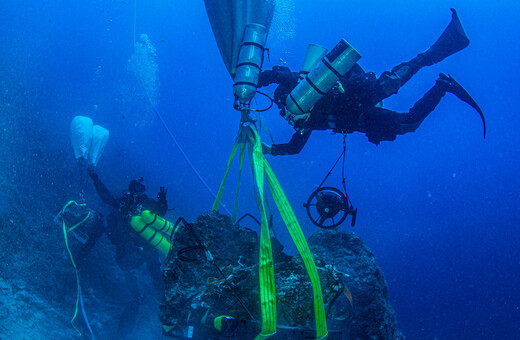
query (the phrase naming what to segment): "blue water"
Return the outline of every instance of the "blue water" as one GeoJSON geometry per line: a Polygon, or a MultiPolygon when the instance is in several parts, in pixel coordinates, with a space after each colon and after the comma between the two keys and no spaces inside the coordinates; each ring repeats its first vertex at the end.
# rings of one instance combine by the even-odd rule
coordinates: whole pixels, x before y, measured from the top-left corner
{"type": "MultiPolygon", "coordinates": [[[[483,140],[480,118],[473,110],[449,93],[416,132],[375,147],[361,133],[347,136],[347,182],[349,194],[359,212],[355,230],[376,255],[386,277],[398,324],[408,339],[520,339],[520,243],[519,222],[520,162],[518,154],[520,120],[519,97],[520,91],[519,2],[511,0],[477,1],[463,0],[411,1],[327,1],[288,1],[285,25],[274,26],[267,43],[271,54],[264,68],[279,64],[280,58],[295,69],[301,66],[308,42],[332,47],[344,36],[362,55],[361,66],[378,74],[430,47],[450,20],[450,7],[456,8],[471,42],[470,47],[434,66],[422,70],[395,96],[385,101],[385,107],[405,112],[432,85],[440,72],[451,73],[473,95],[484,111],[488,125],[488,139],[483,140]]],[[[110,131],[110,140],[97,171],[110,184],[124,188],[129,179],[142,175],[151,192],[161,185],[168,187],[172,215],[182,215],[190,221],[211,208],[212,198],[187,165],[152,112],[140,85],[127,66],[133,52],[134,34],[147,33],[156,49],[159,72],[157,107],[195,165],[214,192],[218,189],[238,126],[239,114],[232,109],[232,82],[222,62],[202,1],[137,1],[137,9],[134,13],[134,1],[100,1],[76,2],[31,0],[0,5],[0,64],[14,74],[42,118],[42,140],[52,128],[53,142],[62,144],[74,162],[68,134],[70,120],[77,114],[87,115],[110,131]]],[[[341,136],[317,131],[299,155],[269,159],[294,208],[307,235],[314,231],[301,205],[320,182],[341,151],[341,136]]],[[[274,109],[263,116],[277,143],[289,140],[292,130],[274,109]]],[[[244,176],[240,213],[256,212],[249,176],[244,176]]],[[[280,218],[275,216],[275,228],[290,252],[294,251],[280,218]]],[[[223,201],[231,208],[235,180],[231,178],[223,201]]],[[[335,172],[327,184],[340,186],[340,170],[335,172]]],[[[26,112],[29,122],[36,112],[26,112]]]]}

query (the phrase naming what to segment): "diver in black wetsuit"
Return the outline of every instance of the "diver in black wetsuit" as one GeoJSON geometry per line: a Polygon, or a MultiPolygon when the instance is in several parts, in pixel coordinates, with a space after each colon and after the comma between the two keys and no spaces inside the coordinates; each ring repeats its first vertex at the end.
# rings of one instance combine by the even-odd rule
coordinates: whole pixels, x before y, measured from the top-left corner
{"type": "Polygon", "coordinates": [[[297,130],[288,143],[270,145],[262,144],[264,153],[274,155],[286,155],[299,153],[307,141],[312,131],[331,129],[335,132],[343,133],[364,132],[369,140],[377,145],[382,141],[393,141],[396,136],[415,131],[426,117],[432,112],[445,94],[449,92],[466,102],[478,111],[484,123],[484,138],[486,130],[484,116],[479,106],[462,86],[451,77],[441,73],[434,86],[405,114],[382,108],[380,104],[382,100],[396,93],[417,72],[423,67],[435,64],[468,46],[469,42],[455,10],[453,8],[451,21],[439,39],[426,51],[407,62],[399,64],[390,71],[385,71],[378,79],[373,72],[366,72],[357,64],[344,76],[340,78],[340,83],[325,94],[316,104],[309,115],[290,115],[285,106],[286,98],[299,81],[299,73],[291,72],[289,68],[276,66],[260,74],[258,84],[259,88],[274,83],[279,84],[274,93],[274,101],[281,110],[280,114],[297,130]]]}
{"type": "Polygon", "coordinates": [[[110,205],[113,209],[106,219],[107,223],[106,230],[107,237],[116,247],[116,262],[124,273],[126,282],[132,298],[125,308],[119,322],[119,331],[123,334],[128,332],[136,321],[140,304],[143,297],[138,286],[138,280],[134,270],[142,266],[145,261],[158,295],[164,292],[161,266],[157,251],[144,239],[133,230],[129,223],[131,217],[145,210],[149,210],[160,216],[164,216],[167,211],[166,189],[161,187],[156,200],[149,198],[145,193],[145,187],[142,183],[142,178],[130,181],[128,191],[124,192],[122,197],[118,198],[113,197],[105,185],[100,181],[98,176],[93,169],[89,169],[89,175],[101,200],[106,204],[110,205]]]}

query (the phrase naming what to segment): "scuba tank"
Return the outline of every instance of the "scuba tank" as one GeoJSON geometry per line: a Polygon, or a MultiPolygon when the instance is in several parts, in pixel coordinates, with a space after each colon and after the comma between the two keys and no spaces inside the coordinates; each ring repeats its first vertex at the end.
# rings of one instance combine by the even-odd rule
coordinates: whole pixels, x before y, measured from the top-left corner
{"type": "Polygon", "coordinates": [[[359,53],[343,39],[319,62],[316,63],[305,77],[291,92],[285,101],[289,116],[307,114],[324,94],[331,89],[338,80],[352,68],[361,57],[359,53]]]}
{"type": "Polygon", "coordinates": [[[305,75],[309,73],[312,68],[326,55],[327,51],[325,47],[315,44],[310,44],[309,43],[304,62],[300,71],[300,75],[305,75]]]}
{"type": "Polygon", "coordinates": [[[239,108],[249,106],[249,103],[255,95],[259,76],[263,60],[264,47],[266,42],[268,30],[265,26],[258,24],[247,24],[245,28],[242,45],[240,49],[238,61],[234,78],[233,91],[235,97],[239,104],[239,108]]]}

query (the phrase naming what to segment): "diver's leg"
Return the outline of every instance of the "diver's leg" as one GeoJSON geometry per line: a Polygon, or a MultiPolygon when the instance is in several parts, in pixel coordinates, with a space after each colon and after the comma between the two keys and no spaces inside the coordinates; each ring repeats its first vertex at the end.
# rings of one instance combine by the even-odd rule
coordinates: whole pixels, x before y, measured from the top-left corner
{"type": "Polygon", "coordinates": [[[455,9],[451,9],[452,13],[452,18],[449,24],[441,35],[433,45],[426,51],[418,55],[409,61],[400,64],[396,66],[389,72],[384,72],[379,79],[380,83],[390,95],[396,93],[400,87],[404,85],[409,79],[423,67],[430,66],[439,62],[451,55],[463,49],[469,45],[469,40],[465,32],[455,9]]]}
{"type": "Polygon", "coordinates": [[[395,140],[400,131],[400,118],[402,113],[380,107],[373,107],[362,115],[359,120],[358,125],[355,131],[365,133],[369,141],[377,145],[382,141],[390,141],[395,140]]]}
{"type": "Polygon", "coordinates": [[[164,284],[161,266],[161,264],[157,250],[151,247],[145,246],[143,249],[143,253],[146,262],[147,268],[151,276],[152,281],[159,301],[161,300],[164,293],[164,284]]]}
{"type": "Polygon", "coordinates": [[[418,101],[413,106],[408,113],[401,115],[400,124],[400,129],[399,134],[403,134],[415,131],[426,117],[435,109],[444,95],[448,92],[453,94],[474,108],[479,114],[483,122],[484,130],[484,138],[486,133],[486,126],[484,116],[479,106],[462,86],[450,76],[441,73],[434,86],[418,101]]]}
{"type": "Polygon", "coordinates": [[[119,334],[122,337],[128,335],[133,329],[135,325],[138,318],[138,314],[141,302],[141,295],[140,290],[138,284],[138,278],[133,270],[129,271],[124,271],[125,281],[130,294],[130,300],[126,305],[120,317],[118,328],[119,334]]]}
{"type": "Polygon", "coordinates": [[[401,119],[399,131],[399,134],[404,134],[410,132],[414,132],[428,115],[436,108],[442,98],[446,93],[446,88],[443,83],[438,82],[430,89],[426,93],[422,98],[418,100],[408,112],[401,115],[401,119]]]}

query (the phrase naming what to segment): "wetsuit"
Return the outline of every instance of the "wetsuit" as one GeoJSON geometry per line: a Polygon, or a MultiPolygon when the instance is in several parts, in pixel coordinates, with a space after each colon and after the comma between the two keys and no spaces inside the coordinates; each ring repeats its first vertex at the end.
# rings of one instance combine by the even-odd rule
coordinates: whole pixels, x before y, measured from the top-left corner
{"type": "MultiPolygon", "coordinates": [[[[469,42],[455,9],[451,9],[452,19],[436,42],[427,50],[408,61],[395,66],[392,70],[383,72],[379,78],[372,72],[365,72],[356,64],[347,74],[340,78],[341,87],[337,85],[327,92],[313,107],[307,120],[302,119],[296,120],[295,126],[296,132],[288,143],[272,145],[263,152],[278,155],[294,154],[301,151],[313,130],[330,130],[340,133],[352,133],[356,131],[365,133],[369,140],[377,145],[382,141],[392,141],[399,135],[415,131],[426,117],[432,112],[445,94],[450,92],[476,109],[483,121],[485,137],[485,119],[479,106],[461,85],[452,78],[441,73],[434,86],[407,112],[401,113],[383,108],[380,104],[382,100],[394,94],[423,67],[430,66],[467,47],[469,42]]],[[[299,81],[299,74],[291,71],[286,67],[275,66],[272,70],[265,71],[260,74],[258,82],[259,88],[274,83],[279,84],[274,95],[274,100],[280,109],[282,116],[286,115],[285,101],[287,96],[299,81]]]]}
{"type": "MultiPolygon", "coordinates": [[[[415,131],[421,123],[434,109],[446,92],[448,86],[443,83],[437,82],[407,113],[401,113],[380,107],[381,101],[391,95],[396,93],[403,83],[393,72],[385,72],[378,78],[371,72],[365,72],[357,65],[340,80],[343,91],[336,85],[321,98],[313,108],[307,121],[295,125],[296,131],[288,143],[272,145],[271,155],[288,155],[300,152],[310,136],[313,130],[330,130],[340,133],[352,133],[356,131],[366,134],[370,142],[378,144],[382,141],[390,141],[395,139],[397,135],[415,131]]],[[[274,101],[281,110],[281,114],[285,116],[285,99],[292,89],[297,85],[299,78],[299,73],[290,71],[287,67],[274,66],[272,70],[262,72],[259,79],[259,86],[265,86],[274,83],[279,84],[274,95],[274,101]]]]}
{"type": "Polygon", "coordinates": [[[138,278],[134,270],[142,266],[145,261],[158,295],[162,296],[164,289],[163,284],[161,265],[157,251],[145,240],[133,230],[129,223],[131,217],[145,210],[149,210],[163,217],[167,211],[167,202],[165,198],[159,201],[150,198],[143,193],[126,192],[121,198],[114,198],[95,173],[91,171],[90,175],[97,193],[105,204],[110,205],[113,209],[106,219],[107,223],[106,230],[107,237],[116,247],[116,261],[119,267],[123,270],[126,282],[132,298],[125,308],[119,322],[119,330],[123,332],[128,331],[136,320],[142,297],[138,284],[138,278]]]}

